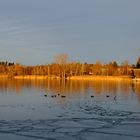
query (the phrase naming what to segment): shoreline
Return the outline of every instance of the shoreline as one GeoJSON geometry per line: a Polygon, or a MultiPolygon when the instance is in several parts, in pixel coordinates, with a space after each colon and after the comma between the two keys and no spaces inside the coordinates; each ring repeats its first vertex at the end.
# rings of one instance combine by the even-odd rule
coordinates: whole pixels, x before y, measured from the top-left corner
{"type": "MultiPolygon", "coordinates": [[[[96,75],[92,76],[86,75],[84,76],[74,76],[68,77],[65,79],[70,80],[131,80],[133,79],[129,76],[94,76],[96,75]]],[[[4,78],[23,79],[34,79],[32,80],[37,79],[61,79],[60,77],[56,76],[50,76],[36,75],[27,75],[21,76],[23,75],[17,76],[2,75],[0,75],[1,80],[2,79],[4,78]]]]}
{"type": "Polygon", "coordinates": [[[42,80],[50,78],[51,79],[59,79],[59,77],[55,76],[50,76],[36,75],[27,75],[23,76],[13,76],[14,79],[33,79],[34,80],[35,79],[42,80]]]}
{"type": "Polygon", "coordinates": [[[128,76],[73,76],[68,79],[75,80],[113,80],[111,81],[116,80],[120,80],[118,81],[123,80],[132,80],[132,78],[128,76]]]}

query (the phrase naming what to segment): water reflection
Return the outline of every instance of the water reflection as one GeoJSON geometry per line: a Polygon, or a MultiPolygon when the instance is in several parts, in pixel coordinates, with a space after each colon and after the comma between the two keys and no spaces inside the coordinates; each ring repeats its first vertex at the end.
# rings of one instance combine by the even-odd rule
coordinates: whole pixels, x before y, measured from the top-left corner
{"type": "Polygon", "coordinates": [[[60,94],[82,94],[82,95],[91,93],[90,94],[92,95],[93,93],[95,96],[99,96],[103,94],[107,94],[109,95],[116,96],[117,94],[121,94],[121,96],[123,96],[127,98],[129,95],[130,94],[136,93],[137,96],[140,103],[140,83],[134,83],[130,81],[104,81],[100,80],[88,81],[68,80],[58,80],[54,79],[40,80],[14,79],[10,79],[2,78],[4,79],[0,79],[0,92],[3,93],[7,93],[11,91],[13,91],[19,94],[25,89],[35,88],[36,89],[40,90],[45,93],[60,94]]]}
{"type": "Polygon", "coordinates": [[[131,85],[132,89],[137,95],[139,101],[140,103],[140,82],[136,83],[132,83],[131,85]]]}

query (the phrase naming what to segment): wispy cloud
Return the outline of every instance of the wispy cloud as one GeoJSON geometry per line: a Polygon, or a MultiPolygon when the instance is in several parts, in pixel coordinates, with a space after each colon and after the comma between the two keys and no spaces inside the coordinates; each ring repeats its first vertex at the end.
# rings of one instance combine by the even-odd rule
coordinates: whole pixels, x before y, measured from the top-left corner
{"type": "Polygon", "coordinates": [[[136,55],[138,56],[137,48],[139,48],[140,44],[139,37],[140,39],[140,27],[139,29],[140,18],[139,14],[140,12],[139,5],[139,1],[124,0],[122,3],[122,0],[112,1],[108,0],[104,1],[92,0],[78,0],[64,1],[66,0],[53,1],[41,0],[43,1],[33,0],[25,0],[21,2],[18,0],[10,1],[12,0],[6,0],[2,2],[0,0],[0,57],[5,58],[12,58],[16,57],[25,62],[32,57],[32,63],[40,60],[40,62],[46,60],[51,61],[52,56],[53,56],[57,53],[65,52],[70,53],[71,57],[75,58],[79,55],[79,60],[91,61],[96,61],[96,59],[109,60],[112,58],[120,59],[127,58],[134,61],[136,55]],[[119,55],[121,51],[121,58],[119,55]],[[8,55],[5,55],[7,51],[8,55]],[[30,55],[31,52],[34,55],[30,55]]]}

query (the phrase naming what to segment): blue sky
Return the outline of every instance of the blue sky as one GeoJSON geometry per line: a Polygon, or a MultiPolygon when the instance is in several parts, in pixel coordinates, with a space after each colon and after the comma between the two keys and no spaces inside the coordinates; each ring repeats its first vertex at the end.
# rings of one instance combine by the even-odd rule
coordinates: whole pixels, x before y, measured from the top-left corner
{"type": "Polygon", "coordinates": [[[107,63],[114,60],[121,64],[124,60],[128,60],[130,64],[135,63],[140,55],[140,9],[140,0],[0,0],[0,60],[4,60],[11,61],[28,65],[43,64],[49,63],[53,62],[55,56],[61,53],[68,53],[70,61],[76,61],[92,63],[96,63],[96,61],[100,61],[103,63],[107,63]]]}

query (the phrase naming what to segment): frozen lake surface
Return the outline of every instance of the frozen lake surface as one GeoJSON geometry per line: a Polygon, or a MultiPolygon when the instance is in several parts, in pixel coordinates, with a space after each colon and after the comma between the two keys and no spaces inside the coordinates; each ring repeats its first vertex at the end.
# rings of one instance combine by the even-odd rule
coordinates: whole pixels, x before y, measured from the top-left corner
{"type": "Polygon", "coordinates": [[[71,81],[49,80],[12,80],[4,79],[0,81],[0,139],[13,140],[37,140],[44,140],[42,139],[51,140],[106,140],[110,139],[119,140],[140,140],[140,83],[133,83],[126,81],[83,81],[71,81]]]}

